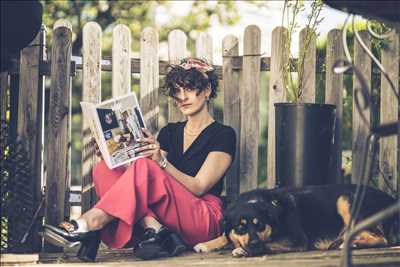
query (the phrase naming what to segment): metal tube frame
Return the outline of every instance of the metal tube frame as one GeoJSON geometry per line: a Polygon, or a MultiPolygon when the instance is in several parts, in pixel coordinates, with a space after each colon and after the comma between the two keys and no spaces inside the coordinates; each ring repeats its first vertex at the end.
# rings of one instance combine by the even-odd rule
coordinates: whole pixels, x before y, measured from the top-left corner
{"type": "MultiPolygon", "coordinates": [[[[345,234],[345,238],[343,244],[344,245],[341,262],[341,266],[345,267],[349,267],[353,266],[352,261],[352,248],[350,244],[356,235],[362,231],[368,228],[377,224],[381,221],[394,215],[395,214],[400,212],[400,203],[395,203],[387,208],[363,220],[358,223],[345,234]]],[[[373,132],[368,136],[367,143],[367,150],[366,155],[364,159],[363,165],[364,169],[361,183],[362,185],[363,180],[367,185],[372,176],[374,159],[377,153],[378,142],[380,137],[395,135],[399,131],[391,132],[382,132],[382,128],[384,130],[385,126],[379,127],[371,131],[373,132]],[[382,134],[378,133],[381,129],[382,134]]],[[[364,198],[362,197],[354,200],[357,202],[358,201],[360,205],[364,198]]],[[[400,129],[400,122],[397,122],[397,129],[400,129]]]]}

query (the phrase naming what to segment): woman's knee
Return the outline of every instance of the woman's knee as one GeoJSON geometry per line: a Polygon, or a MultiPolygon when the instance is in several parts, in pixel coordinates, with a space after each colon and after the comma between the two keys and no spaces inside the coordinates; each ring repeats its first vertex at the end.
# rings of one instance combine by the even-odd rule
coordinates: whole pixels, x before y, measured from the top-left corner
{"type": "Polygon", "coordinates": [[[146,157],[141,157],[143,158],[139,158],[135,160],[131,166],[136,165],[142,166],[143,165],[150,166],[154,164],[155,163],[154,160],[151,159],[146,157]]]}
{"type": "Polygon", "coordinates": [[[134,163],[128,168],[133,168],[135,172],[140,171],[138,172],[144,171],[148,173],[149,174],[145,176],[153,177],[157,178],[158,177],[162,177],[167,175],[162,175],[163,173],[163,171],[154,160],[147,158],[140,158],[134,161],[134,163]]]}
{"type": "Polygon", "coordinates": [[[97,179],[98,180],[101,179],[108,170],[108,168],[104,160],[101,160],[101,161],[95,164],[92,170],[92,174],[93,180],[95,183],[97,179]]]}
{"type": "Polygon", "coordinates": [[[102,195],[112,187],[122,175],[126,169],[122,169],[118,167],[114,169],[109,169],[106,164],[104,160],[102,160],[93,167],[92,173],[92,177],[95,188],[98,195],[98,197],[102,195]]]}
{"type": "Polygon", "coordinates": [[[106,179],[113,178],[117,178],[119,177],[125,172],[126,168],[122,167],[118,167],[113,169],[109,169],[107,165],[104,160],[102,160],[96,164],[95,165],[92,170],[92,175],[93,179],[101,179],[105,177],[106,179]]]}
{"type": "Polygon", "coordinates": [[[136,186],[140,186],[145,184],[149,189],[153,193],[151,198],[153,199],[160,195],[165,193],[171,188],[171,184],[173,179],[165,171],[160,168],[156,162],[150,159],[144,158],[140,158],[135,161],[129,168],[127,171],[131,173],[134,178],[135,184],[136,186]]]}

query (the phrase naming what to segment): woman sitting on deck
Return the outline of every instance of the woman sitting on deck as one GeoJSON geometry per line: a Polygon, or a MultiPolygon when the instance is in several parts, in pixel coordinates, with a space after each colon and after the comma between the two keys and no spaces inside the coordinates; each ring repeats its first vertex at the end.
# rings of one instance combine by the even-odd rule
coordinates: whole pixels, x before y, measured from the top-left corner
{"type": "Polygon", "coordinates": [[[148,259],[178,255],[188,247],[212,239],[220,234],[219,222],[222,218],[222,204],[220,198],[223,185],[223,178],[234,157],[236,139],[234,130],[215,121],[208,111],[208,100],[216,96],[218,81],[213,67],[202,60],[194,58],[186,58],[178,65],[171,65],[165,79],[168,92],[181,112],[187,117],[186,121],[168,124],[161,129],[157,139],[147,130],[143,130],[146,137],[142,141],[149,143],[138,151],[147,157],[135,161],[127,168],[108,169],[104,161],[99,162],[93,169],[93,177],[96,191],[100,199],[94,207],[75,220],[61,223],[58,227],[46,225],[44,236],[48,241],[59,246],[71,246],[81,244],[77,257],[86,261],[95,261],[100,239],[111,248],[121,248],[126,246],[130,240],[137,240],[141,236],[134,246],[134,253],[137,258],[148,259]]]}

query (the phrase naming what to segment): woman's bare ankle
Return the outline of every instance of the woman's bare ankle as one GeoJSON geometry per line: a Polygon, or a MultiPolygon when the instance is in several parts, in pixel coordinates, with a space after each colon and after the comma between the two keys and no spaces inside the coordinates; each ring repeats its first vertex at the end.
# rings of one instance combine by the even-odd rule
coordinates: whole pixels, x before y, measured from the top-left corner
{"type": "Polygon", "coordinates": [[[78,219],[85,220],[87,224],[87,227],[89,231],[93,231],[102,229],[105,225],[109,223],[114,217],[106,213],[102,210],[97,208],[94,208],[89,210],[85,213],[78,219]]]}
{"type": "Polygon", "coordinates": [[[152,228],[156,230],[156,232],[158,232],[162,226],[154,217],[150,216],[145,216],[140,220],[140,224],[144,229],[148,228],[152,228]]]}

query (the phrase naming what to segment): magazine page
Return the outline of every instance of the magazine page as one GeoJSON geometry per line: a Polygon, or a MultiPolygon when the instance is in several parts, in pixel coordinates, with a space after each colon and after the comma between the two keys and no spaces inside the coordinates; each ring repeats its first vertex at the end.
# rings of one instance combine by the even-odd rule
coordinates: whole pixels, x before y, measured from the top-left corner
{"type": "Polygon", "coordinates": [[[104,137],[106,149],[110,157],[110,164],[109,168],[114,168],[130,162],[137,158],[134,149],[145,144],[138,142],[138,139],[143,138],[143,134],[141,129],[146,127],[135,93],[132,92],[126,95],[106,101],[96,105],[96,110],[101,128],[101,133],[104,137]]]}
{"type": "Polygon", "coordinates": [[[108,166],[111,165],[110,159],[104,138],[101,134],[102,131],[98,116],[96,110],[95,104],[88,102],[80,102],[81,107],[82,109],[82,113],[85,120],[89,126],[91,133],[95,139],[103,158],[106,162],[108,166]]]}

